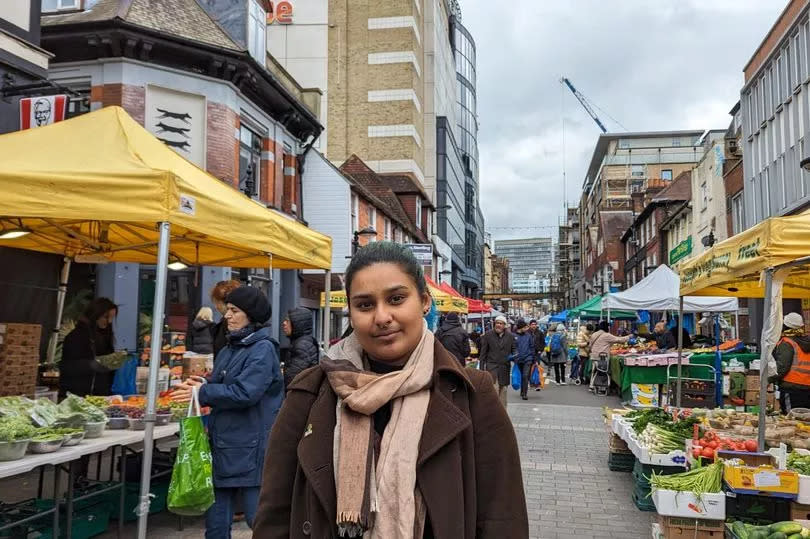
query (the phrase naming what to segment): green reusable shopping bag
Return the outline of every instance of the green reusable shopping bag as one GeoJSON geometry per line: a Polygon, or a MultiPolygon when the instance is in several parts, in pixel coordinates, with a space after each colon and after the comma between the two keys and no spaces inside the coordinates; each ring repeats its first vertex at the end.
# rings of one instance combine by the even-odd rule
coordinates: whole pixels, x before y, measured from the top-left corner
{"type": "Polygon", "coordinates": [[[215,502],[212,471],[212,458],[208,437],[201,419],[197,388],[194,387],[187,417],[180,422],[180,441],[170,483],[168,494],[168,507],[171,512],[185,516],[200,516],[215,502]],[[196,406],[197,415],[192,416],[192,405],[196,406]]]}

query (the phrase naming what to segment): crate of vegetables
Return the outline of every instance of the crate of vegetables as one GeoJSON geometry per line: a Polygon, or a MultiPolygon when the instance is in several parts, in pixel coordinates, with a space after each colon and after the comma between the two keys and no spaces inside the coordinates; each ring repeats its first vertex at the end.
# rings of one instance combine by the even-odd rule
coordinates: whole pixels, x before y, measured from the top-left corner
{"type": "Polygon", "coordinates": [[[796,501],[799,504],[810,505],[810,453],[806,450],[801,449],[795,450],[788,454],[787,459],[787,469],[799,473],[799,489],[796,501]]]}

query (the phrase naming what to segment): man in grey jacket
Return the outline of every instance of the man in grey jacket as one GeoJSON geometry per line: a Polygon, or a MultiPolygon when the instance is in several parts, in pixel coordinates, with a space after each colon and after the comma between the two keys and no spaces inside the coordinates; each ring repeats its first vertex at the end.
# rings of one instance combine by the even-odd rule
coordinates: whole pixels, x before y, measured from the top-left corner
{"type": "Polygon", "coordinates": [[[499,315],[495,320],[494,329],[486,333],[481,339],[481,349],[479,353],[480,368],[490,372],[497,392],[504,407],[507,405],[507,388],[510,384],[510,357],[516,352],[516,345],[514,335],[507,330],[507,322],[505,317],[499,315]]]}

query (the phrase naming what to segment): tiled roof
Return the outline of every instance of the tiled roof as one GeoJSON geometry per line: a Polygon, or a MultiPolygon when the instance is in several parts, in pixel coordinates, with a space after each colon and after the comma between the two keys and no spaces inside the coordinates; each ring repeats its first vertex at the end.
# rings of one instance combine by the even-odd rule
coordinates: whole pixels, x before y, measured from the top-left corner
{"type": "Polygon", "coordinates": [[[393,190],[382,180],[380,176],[369,167],[356,155],[352,154],[339,168],[353,183],[363,195],[406,229],[409,233],[418,237],[424,237],[421,231],[414,226],[393,190]]]}
{"type": "Polygon", "coordinates": [[[41,21],[43,27],[120,19],[134,25],[228,50],[241,51],[246,50],[233,40],[228,35],[195,0],[100,0],[89,9],[83,11],[63,14],[43,14],[41,21]]]}
{"type": "Polygon", "coordinates": [[[432,207],[429,196],[417,180],[408,175],[392,174],[379,174],[379,176],[386,185],[396,194],[417,194],[421,196],[426,203],[432,207]]]}
{"type": "Polygon", "coordinates": [[[633,212],[629,211],[603,211],[600,212],[600,236],[607,238],[617,238],[629,228],[633,222],[633,212]]]}
{"type": "Polygon", "coordinates": [[[675,178],[668,187],[656,194],[653,199],[654,202],[673,201],[686,201],[690,200],[692,195],[691,182],[691,171],[684,171],[675,178]]]}

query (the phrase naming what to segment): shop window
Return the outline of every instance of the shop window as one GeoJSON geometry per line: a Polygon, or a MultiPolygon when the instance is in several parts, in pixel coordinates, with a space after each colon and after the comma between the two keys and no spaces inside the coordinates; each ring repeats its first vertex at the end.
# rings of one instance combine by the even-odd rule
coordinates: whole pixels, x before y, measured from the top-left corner
{"type": "Polygon", "coordinates": [[[387,241],[391,241],[392,237],[392,225],[391,221],[388,217],[384,217],[384,240],[387,241]]]}
{"type": "Polygon", "coordinates": [[[266,13],[261,4],[258,0],[250,0],[249,7],[248,36],[248,46],[250,55],[262,66],[265,66],[266,54],[266,13]]]}
{"type": "Polygon", "coordinates": [[[401,229],[400,228],[396,228],[394,235],[394,241],[397,243],[403,243],[403,233],[401,229]]]}
{"type": "Polygon", "coordinates": [[[243,125],[240,128],[239,177],[239,190],[246,194],[252,198],[259,198],[261,191],[261,136],[247,127],[243,125]]]}
{"type": "Polygon", "coordinates": [[[416,215],[416,219],[415,223],[417,228],[421,229],[422,227],[422,209],[421,200],[417,197],[416,204],[415,202],[416,215]]]}
{"type": "MultiPolygon", "coordinates": [[[[366,205],[366,209],[368,224],[367,226],[372,228],[376,231],[377,230],[376,223],[376,209],[370,204],[366,205]]],[[[376,237],[372,237],[369,241],[376,241],[376,237]]]]}
{"type": "Polygon", "coordinates": [[[80,8],[80,0],[42,0],[41,8],[42,12],[50,12],[64,10],[71,10],[80,8]]]}
{"type": "Polygon", "coordinates": [[[670,169],[666,169],[661,171],[661,179],[670,181],[674,178],[672,178],[672,172],[674,172],[670,169]]]}
{"type": "Polygon", "coordinates": [[[731,202],[732,220],[732,234],[738,234],[744,230],[744,208],[743,193],[741,192],[732,198],[731,202]]]}

